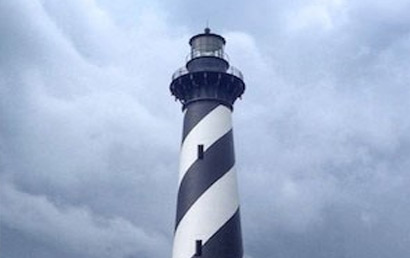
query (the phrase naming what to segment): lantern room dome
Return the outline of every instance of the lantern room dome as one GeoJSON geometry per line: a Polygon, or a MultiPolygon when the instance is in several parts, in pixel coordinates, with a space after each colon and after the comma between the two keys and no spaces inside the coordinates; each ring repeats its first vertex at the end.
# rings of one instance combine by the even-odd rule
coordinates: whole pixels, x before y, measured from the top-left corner
{"type": "Polygon", "coordinates": [[[204,32],[205,33],[198,34],[194,36],[190,39],[189,43],[191,47],[190,59],[206,56],[211,56],[220,58],[225,59],[224,48],[226,42],[224,38],[217,34],[211,33],[211,30],[207,27],[204,32]]]}

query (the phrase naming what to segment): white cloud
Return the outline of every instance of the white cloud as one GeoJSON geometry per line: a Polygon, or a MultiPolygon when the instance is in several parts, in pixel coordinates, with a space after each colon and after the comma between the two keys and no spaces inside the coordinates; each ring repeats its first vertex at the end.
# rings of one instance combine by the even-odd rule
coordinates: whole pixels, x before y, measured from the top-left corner
{"type": "Polygon", "coordinates": [[[2,201],[1,206],[2,213],[1,220],[10,227],[37,238],[42,242],[60,248],[68,250],[74,254],[85,255],[88,257],[129,257],[132,255],[137,256],[144,253],[144,257],[150,257],[166,255],[162,248],[158,250],[157,246],[165,246],[169,243],[163,235],[153,232],[146,232],[146,230],[137,227],[130,222],[119,217],[104,218],[92,213],[85,207],[76,207],[64,205],[57,206],[49,201],[45,196],[33,196],[23,192],[14,189],[7,185],[2,184],[0,196],[2,201]]]}

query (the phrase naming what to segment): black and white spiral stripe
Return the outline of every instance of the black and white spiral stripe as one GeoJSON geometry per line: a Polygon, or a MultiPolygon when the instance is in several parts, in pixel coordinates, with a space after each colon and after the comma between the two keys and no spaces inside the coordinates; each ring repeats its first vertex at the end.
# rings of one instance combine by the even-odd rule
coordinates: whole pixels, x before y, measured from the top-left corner
{"type": "Polygon", "coordinates": [[[201,257],[208,258],[243,258],[239,211],[239,205],[235,167],[231,114],[231,110],[225,106],[215,102],[205,101],[193,103],[186,109],[184,124],[183,140],[181,150],[180,171],[177,214],[174,241],[173,258],[192,258],[198,250],[196,250],[196,241],[202,241],[201,257]],[[204,155],[202,159],[198,158],[198,145],[203,145],[204,155]]]}

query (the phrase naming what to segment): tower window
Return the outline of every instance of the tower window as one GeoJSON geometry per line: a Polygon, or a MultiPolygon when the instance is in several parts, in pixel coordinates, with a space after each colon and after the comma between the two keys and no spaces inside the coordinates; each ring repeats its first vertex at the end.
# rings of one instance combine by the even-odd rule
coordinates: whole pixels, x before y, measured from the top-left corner
{"type": "Polygon", "coordinates": [[[195,257],[199,257],[202,256],[202,240],[196,240],[195,253],[195,257]]]}
{"type": "Polygon", "coordinates": [[[198,159],[203,159],[204,157],[204,146],[205,145],[201,144],[199,145],[198,146],[198,159]]]}

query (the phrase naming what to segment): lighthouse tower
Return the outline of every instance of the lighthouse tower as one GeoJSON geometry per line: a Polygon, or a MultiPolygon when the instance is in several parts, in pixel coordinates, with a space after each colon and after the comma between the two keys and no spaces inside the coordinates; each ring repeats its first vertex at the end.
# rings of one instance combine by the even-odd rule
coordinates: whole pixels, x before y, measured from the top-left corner
{"type": "Polygon", "coordinates": [[[230,65],[227,57],[224,52],[225,40],[222,36],[212,33],[208,27],[203,33],[193,36],[190,40],[191,51],[187,58],[187,62],[185,66],[174,73],[170,87],[171,93],[181,102],[184,115],[183,133],[181,150],[176,222],[174,237],[173,258],[191,258],[195,257],[210,258],[243,258],[243,253],[235,163],[231,116],[235,100],[243,94],[245,86],[241,72],[230,65]]]}

